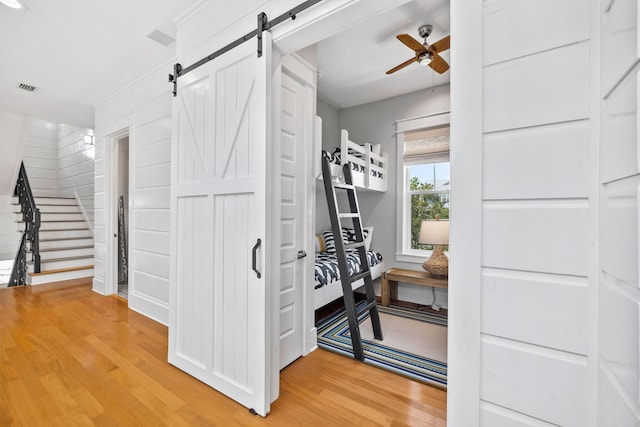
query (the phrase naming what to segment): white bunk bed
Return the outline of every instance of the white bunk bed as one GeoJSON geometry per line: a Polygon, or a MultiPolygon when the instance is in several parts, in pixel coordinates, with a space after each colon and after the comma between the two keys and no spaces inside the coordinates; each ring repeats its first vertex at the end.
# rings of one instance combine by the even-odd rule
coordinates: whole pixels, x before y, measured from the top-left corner
{"type": "MultiPolygon", "coordinates": [[[[352,174],[354,185],[360,189],[364,189],[381,192],[387,191],[388,169],[388,154],[380,152],[380,144],[374,145],[368,143],[362,144],[358,144],[350,140],[347,130],[341,129],[341,137],[340,150],[333,153],[324,152],[324,156],[329,156],[332,175],[339,180],[343,180],[343,165],[347,164],[351,165],[352,174]]],[[[316,172],[320,171],[321,156],[319,156],[316,163],[316,172]]]]}
{"type": "MultiPolygon", "coordinates": [[[[388,154],[380,152],[380,145],[364,144],[357,144],[349,139],[348,130],[341,129],[341,136],[339,156],[335,156],[338,150],[333,153],[321,152],[321,120],[318,116],[316,124],[316,175],[321,179],[321,167],[322,155],[332,156],[335,161],[330,163],[332,175],[336,180],[344,182],[343,173],[343,164],[350,164],[354,183],[359,190],[363,189],[372,191],[383,192],[387,191],[388,169],[388,154]]],[[[319,281],[314,280],[314,309],[317,309],[343,296],[341,280],[337,278],[321,286],[319,281]]],[[[380,255],[380,260],[374,265],[369,261],[372,279],[378,279],[385,270],[385,264],[380,255]]],[[[327,252],[316,253],[316,268],[319,264],[319,258],[327,258],[327,252]]],[[[362,279],[352,284],[352,290],[358,289],[365,284],[362,279]]],[[[366,227],[370,241],[373,231],[373,227],[366,227]]],[[[337,271],[337,259],[335,268],[337,271]]]]}

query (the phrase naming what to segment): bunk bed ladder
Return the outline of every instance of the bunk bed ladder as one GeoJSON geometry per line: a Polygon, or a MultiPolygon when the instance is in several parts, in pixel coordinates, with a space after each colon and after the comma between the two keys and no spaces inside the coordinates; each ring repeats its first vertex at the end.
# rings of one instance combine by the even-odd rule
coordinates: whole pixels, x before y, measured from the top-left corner
{"type": "Polygon", "coordinates": [[[372,278],[365,247],[363,230],[355,187],[353,183],[351,170],[349,164],[343,165],[343,172],[345,180],[345,184],[333,182],[329,162],[326,158],[322,158],[322,169],[325,191],[332,227],[343,291],[343,297],[348,320],[354,356],[357,360],[364,361],[364,354],[359,327],[363,315],[369,312],[375,339],[382,340],[382,331],[373,284],[372,278]],[[362,271],[352,276],[349,275],[346,249],[356,249],[362,266],[362,271]],[[351,284],[363,278],[366,295],[366,302],[356,305],[351,284]],[[356,241],[345,245],[342,233],[342,219],[351,220],[356,237],[356,241]],[[345,190],[349,203],[349,212],[340,212],[336,190],[345,190]]]}

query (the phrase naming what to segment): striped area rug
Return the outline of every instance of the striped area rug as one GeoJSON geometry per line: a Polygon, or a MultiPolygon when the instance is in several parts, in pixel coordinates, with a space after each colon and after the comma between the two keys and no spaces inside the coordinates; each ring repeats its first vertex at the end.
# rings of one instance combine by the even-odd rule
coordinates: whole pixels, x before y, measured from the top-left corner
{"type": "MultiPolygon", "coordinates": [[[[437,387],[446,389],[447,381],[447,363],[418,355],[384,345],[382,341],[362,339],[365,356],[365,363],[385,369],[437,387]]],[[[348,323],[346,314],[343,310],[318,324],[318,346],[324,349],[348,356],[353,357],[348,323]]],[[[409,319],[416,320],[441,327],[447,327],[447,315],[418,311],[395,306],[386,307],[378,306],[379,312],[409,319]]],[[[361,316],[360,321],[368,320],[369,314],[368,312],[361,316]]],[[[383,336],[385,330],[383,321],[383,336]]]]}

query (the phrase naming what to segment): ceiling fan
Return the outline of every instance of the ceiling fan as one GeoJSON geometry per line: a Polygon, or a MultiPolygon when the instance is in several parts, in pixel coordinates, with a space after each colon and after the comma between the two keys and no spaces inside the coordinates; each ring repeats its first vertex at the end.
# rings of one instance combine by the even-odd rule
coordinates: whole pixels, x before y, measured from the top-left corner
{"type": "Polygon", "coordinates": [[[415,57],[408,60],[386,72],[386,74],[391,74],[409,65],[414,62],[427,65],[437,72],[441,74],[449,69],[449,64],[438,54],[450,48],[450,36],[447,36],[431,44],[427,44],[427,38],[433,30],[432,25],[423,25],[418,28],[419,35],[425,40],[422,44],[414,38],[407,34],[400,34],[395,37],[415,52],[415,57]]]}

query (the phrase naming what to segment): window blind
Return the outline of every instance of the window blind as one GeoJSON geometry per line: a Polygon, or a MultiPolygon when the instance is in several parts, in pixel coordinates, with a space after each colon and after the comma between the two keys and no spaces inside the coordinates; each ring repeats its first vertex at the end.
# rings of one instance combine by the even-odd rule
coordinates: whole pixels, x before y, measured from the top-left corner
{"type": "Polygon", "coordinates": [[[445,162],[449,161],[450,137],[449,125],[444,127],[434,128],[422,131],[404,133],[404,143],[403,158],[404,164],[411,165],[411,164],[434,163],[445,162]]]}

